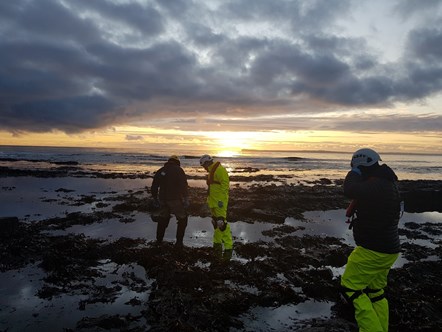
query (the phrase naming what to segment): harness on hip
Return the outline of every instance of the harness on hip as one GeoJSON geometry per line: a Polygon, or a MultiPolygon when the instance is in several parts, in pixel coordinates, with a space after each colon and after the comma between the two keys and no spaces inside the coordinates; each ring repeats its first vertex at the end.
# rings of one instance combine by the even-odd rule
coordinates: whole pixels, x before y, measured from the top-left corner
{"type": "Polygon", "coordinates": [[[385,294],[383,291],[383,293],[379,295],[374,297],[370,297],[370,294],[373,293],[377,293],[383,290],[384,289],[371,289],[367,287],[364,291],[364,293],[366,293],[370,299],[372,303],[382,300],[384,297],[385,299],[385,294]]]}
{"type": "Polygon", "coordinates": [[[382,291],[384,289],[372,289],[368,288],[368,287],[362,290],[354,290],[341,285],[341,289],[340,291],[343,296],[348,303],[351,303],[357,298],[363,294],[365,294],[368,296],[372,303],[379,301],[385,298],[385,293],[383,293],[378,296],[374,297],[370,297],[370,295],[368,294],[375,293],[382,291]],[[352,296],[347,295],[347,292],[353,292],[352,296]]]}

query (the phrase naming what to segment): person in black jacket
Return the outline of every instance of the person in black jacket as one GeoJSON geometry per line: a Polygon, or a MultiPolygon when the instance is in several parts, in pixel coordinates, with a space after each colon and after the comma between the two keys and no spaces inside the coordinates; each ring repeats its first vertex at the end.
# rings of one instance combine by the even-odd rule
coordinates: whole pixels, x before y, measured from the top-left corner
{"type": "Polygon", "coordinates": [[[189,206],[188,195],[188,185],[186,175],[184,171],[181,167],[179,158],[173,154],[168,160],[155,174],[151,188],[151,193],[154,199],[155,204],[160,208],[157,219],[157,224],[156,239],[158,244],[162,243],[166,228],[167,228],[172,214],[174,214],[177,220],[176,243],[176,247],[182,247],[185,230],[187,226],[188,218],[186,210],[189,206]]]}
{"type": "Polygon", "coordinates": [[[341,280],[343,294],[355,308],[355,315],[360,331],[388,331],[389,317],[389,311],[388,302],[384,295],[384,289],[387,284],[387,276],[392,266],[398,257],[401,250],[398,232],[398,224],[400,216],[400,196],[397,184],[398,178],[392,169],[385,164],[380,165],[381,158],[375,150],[365,148],[357,151],[352,155],[351,168],[344,181],[344,194],[353,200],[351,205],[355,209],[350,214],[354,213],[356,217],[352,222],[353,234],[356,246],[348,258],[346,268],[341,280]]]}

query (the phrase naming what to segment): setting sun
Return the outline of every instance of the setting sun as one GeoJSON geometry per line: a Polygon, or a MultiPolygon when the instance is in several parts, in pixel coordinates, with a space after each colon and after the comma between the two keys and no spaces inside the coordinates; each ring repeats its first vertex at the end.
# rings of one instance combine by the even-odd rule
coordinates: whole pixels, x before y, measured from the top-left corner
{"type": "Polygon", "coordinates": [[[254,143],[254,137],[256,137],[256,133],[252,132],[209,132],[201,133],[201,135],[206,137],[213,141],[213,147],[216,152],[218,156],[231,157],[240,154],[242,150],[254,148],[253,141],[254,143]]]}

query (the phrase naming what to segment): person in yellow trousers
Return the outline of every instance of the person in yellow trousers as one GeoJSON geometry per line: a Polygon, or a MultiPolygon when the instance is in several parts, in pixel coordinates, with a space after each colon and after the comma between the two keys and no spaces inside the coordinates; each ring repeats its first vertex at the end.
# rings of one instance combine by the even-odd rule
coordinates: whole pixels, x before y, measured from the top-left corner
{"type": "Polygon", "coordinates": [[[354,210],[354,218],[350,226],[353,230],[353,234],[356,246],[349,256],[345,270],[341,278],[342,293],[355,308],[355,317],[360,331],[387,332],[389,325],[389,306],[383,290],[387,285],[387,277],[390,270],[399,255],[400,249],[398,226],[401,210],[400,196],[397,186],[397,177],[393,170],[385,164],[380,165],[381,158],[377,152],[371,149],[364,148],[357,151],[352,155],[351,168],[344,181],[344,194],[353,200],[351,205],[354,210]]]}
{"type": "Polygon", "coordinates": [[[229,261],[232,257],[233,243],[231,229],[229,224],[227,221],[227,211],[229,195],[229,176],[225,168],[219,162],[215,162],[210,155],[203,155],[200,159],[200,164],[208,173],[207,183],[208,187],[208,192],[207,203],[211,213],[214,230],[213,241],[213,246],[216,254],[225,261],[229,261]],[[223,250],[223,244],[224,246],[224,253],[223,250]]]}

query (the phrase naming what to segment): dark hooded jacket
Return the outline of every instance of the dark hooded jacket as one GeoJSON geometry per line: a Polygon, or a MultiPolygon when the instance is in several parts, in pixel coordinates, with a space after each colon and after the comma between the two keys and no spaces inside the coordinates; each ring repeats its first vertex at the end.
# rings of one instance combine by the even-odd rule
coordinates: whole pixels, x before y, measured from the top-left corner
{"type": "Polygon", "coordinates": [[[398,232],[398,224],[400,216],[400,195],[397,186],[397,177],[393,170],[385,164],[381,165],[376,164],[363,170],[362,176],[353,171],[349,172],[344,181],[344,194],[348,197],[356,200],[356,218],[353,224],[353,234],[356,245],[378,252],[391,254],[400,252],[400,244],[398,232]]]}
{"type": "Polygon", "coordinates": [[[158,170],[155,174],[152,184],[151,189],[151,193],[154,199],[159,198],[160,201],[175,200],[180,200],[188,197],[188,186],[187,179],[185,173],[178,162],[174,160],[170,160],[165,163],[163,167],[158,170]]]}

